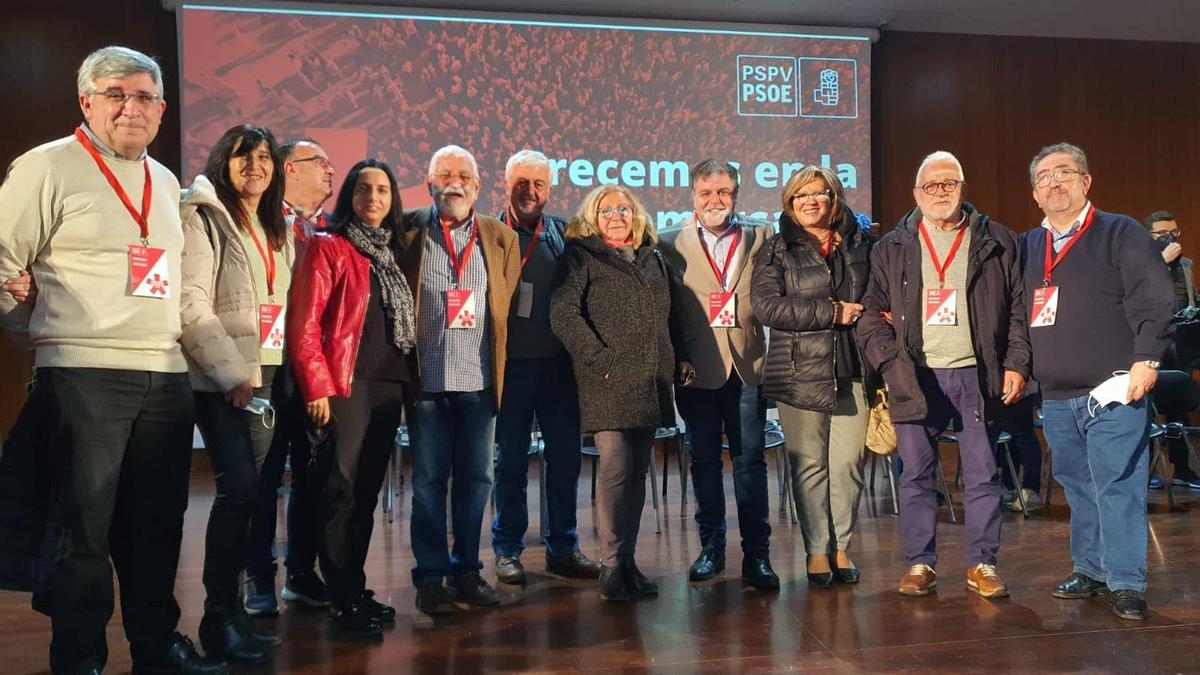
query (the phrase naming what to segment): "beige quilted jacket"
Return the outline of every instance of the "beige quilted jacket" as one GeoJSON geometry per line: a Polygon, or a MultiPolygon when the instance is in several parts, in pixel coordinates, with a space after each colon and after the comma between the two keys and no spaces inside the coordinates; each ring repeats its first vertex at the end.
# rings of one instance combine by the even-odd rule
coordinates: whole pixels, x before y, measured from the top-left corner
{"type": "MultiPolygon", "coordinates": [[[[255,387],[262,386],[257,293],[247,251],[230,215],[220,202],[210,181],[201,174],[181,197],[181,215],[185,240],[182,258],[182,280],[181,303],[182,343],[188,364],[192,388],[197,391],[225,392],[247,380],[255,387]]],[[[292,266],[294,259],[293,233],[288,227],[288,239],[283,251],[284,265],[292,266]]],[[[276,290],[280,299],[287,298],[287,288],[276,290]]]]}

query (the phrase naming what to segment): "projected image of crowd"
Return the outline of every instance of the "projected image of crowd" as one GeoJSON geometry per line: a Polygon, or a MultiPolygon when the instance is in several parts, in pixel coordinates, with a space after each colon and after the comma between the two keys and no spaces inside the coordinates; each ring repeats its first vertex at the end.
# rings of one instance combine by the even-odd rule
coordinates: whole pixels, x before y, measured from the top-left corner
{"type": "MultiPolygon", "coordinates": [[[[851,208],[836,172],[810,165],[790,176],[778,195],[778,222],[747,219],[736,210],[743,175],[714,148],[728,129],[718,120],[690,120],[670,151],[692,158],[689,215],[679,228],[661,235],[644,206],[649,190],[602,184],[574,204],[555,197],[547,153],[563,138],[611,135],[633,145],[664,142],[647,128],[583,127],[575,108],[645,87],[668,95],[642,101],[655,116],[687,90],[640,73],[600,97],[556,81],[537,99],[516,86],[487,88],[487,56],[521,45],[413,32],[410,23],[381,23],[342,36],[385,55],[394,44],[435,53],[421,93],[391,88],[386,57],[351,74],[315,53],[302,52],[294,101],[267,100],[244,117],[280,119],[287,128],[341,123],[370,109],[395,112],[364,121],[387,129],[385,154],[422,153],[424,164],[393,165],[372,156],[338,168],[317,139],[277,137],[268,124],[239,123],[222,132],[190,186],[146,153],[164,112],[162,73],[152,57],[121,46],[92,52],[79,69],[78,92],[84,121],[72,134],[32,149],[13,162],[0,192],[0,322],[35,352],[37,369],[28,401],[4,448],[0,503],[13,516],[0,539],[0,586],[33,593],[33,607],[54,621],[49,663],[55,672],[98,672],[105,666],[115,567],[134,668],[151,672],[224,673],[230,665],[263,664],[286,645],[247,617],[279,615],[281,602],[321,608],[341,637],[379,640],[398,612],[370,587],[366,568],[381,494],[391,502],[399,447],[411,469],[410,543],[416,610],[434,617],[478,611],[518,599],[530,566],[556,577],[591,580],[603,603],[651,601],[659,588],[636,564],[655,440],[678,437],[688,449],[700,552],[684,574],[698,587],[726,573],[724,450],[729,448],[742,549],[740,582],[762,594],[799,581],[817,592],[887,570],[860,570],[851,556],[868,457],[886,464],[900,527],[899,594],[926,597],[944,573],[985,599],[1009,595],[998,566],[1002,512],[1042,509],[1041,448],[1032,427],[1039,416],[1071,514],[1070,572],[1048,592],[1056,598],[1103,601],[1122,619],[1145,620],[1149,392],[1192,385],[1172,345],[1173,313],[1195,304],[1173,286],[1176,229],[1100,210],[1087,197],[1093,180],[1084,150],[1065,142],[1037,150],[1029,165],[1030,189],[1045,218],[1018,236],[967,200],[967,169],[949,152],[933,151],[914,168],[912,209],[884,235],[851,208]],[[177,630],[176,583],[195,427],[212,462],[215,491],[204,540],[202,651],[177,630]],[[782,441],[789,498],[804,537],[805,578],[781,578],[771,566],[766,439],[782,441]],[[939,442],[947,432],[959,442],[966,515],[963,566],[938,561],[939,442]],[[544,461],[542,550],[526,556],[530,448],[544,461]],[[581,546],[575,515],[584,453],[595,457],[595,547],[581,546]],[[274,556],[277,492],[291,466],[283,579],[274,556]],[[512,126],[499,132],[471,125],[471,108],[510,106],[512,126]],[[476,208],[484,183],[503,180],[506,198],[494,217],[476,208]],[[424,120],[420,100],[451,97],[463,114],[424,120]],[[432,204],[407,209],[400,194],[407,184],[423,184],[432,204]],[[480,176],[479,154],[503,158],[504,175],[480,176]],[[490,526],[491,556],[480,555],[490,526]]],[[[606,53],[576,54],[564,43],[558,56],[582,69],[602,68],[606,53]]],[[[652,60],[680,58],[667,48],[647,51],[652,60]]],[[[549,75],[528,63],[531,82],[549,75]]],[[[611,49],[638,49],[632,37],[611,49]]]]}
{"type": "MultiPolygon", "coordinates": [[[[253,15],[233,16],[205,29],[188,47],[210,62],[216,77],[201,75],[197,67],[184,75],[187,114],[183,154],[199,160],[232,119],[251,119],[280,133],[303,135],[305,129],[363,129],[369,139],[369,156],[388,160],[402,189],[423,184],[427,158],[447,139],[468,139],[478,163],[486,167],[502,167],[514,148],[537,147],[557,158],[677,159],[693,164],[696,146],[732,158],[753,148],[752,158],[817,162],[808,138],[821,138],[844,151],[835,160],[866,166],[867,123],[840,125],[836,130],[788,118],[747,118],[736,115],[736,56],[746,46],[732,37],[715,34],[656,34],[503,24],[472,26],[461,23],[407,20],[381,21],[335,17],[292,17],[288,30],[253,15]]],[[[481,203],[502,204],[503,184],[499,175],[483,177],[481,203]]],[[[674,185],[643,190],[645,204],[675,207],[674,185]]],[[[773,196],[750,184],[748,198],[774,203],[773,196]]],[[[563,186],[572,200],[584,197],[587,187],[563,186]]],[[[832,43],[827,48],[834,57],[849,47],[832,43]]]]}

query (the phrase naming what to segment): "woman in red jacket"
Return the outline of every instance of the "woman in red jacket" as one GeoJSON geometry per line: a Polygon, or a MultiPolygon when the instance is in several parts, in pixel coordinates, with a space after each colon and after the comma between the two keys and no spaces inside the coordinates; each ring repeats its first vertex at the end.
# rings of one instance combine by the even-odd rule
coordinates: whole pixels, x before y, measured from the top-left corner
{"type": "Polygon", "coordinates": [[[395,609],[376,601],[365,585],[364,567],[374,521],[373,516],[402,409],[415,337],[414,297],[397,263],[401,253],[401,203],[394,175],[385,163],[368,158],[352,167],[340,189],[329,233],[314,237],[295,275],[287,333],[293,371],[312,423],[329,434],[333,450],[324,494],[329,503],[320,558],[329,593],[331,618],[337,627],[362,638],[379,636],[382,623],[394,621],[395,609]]]}

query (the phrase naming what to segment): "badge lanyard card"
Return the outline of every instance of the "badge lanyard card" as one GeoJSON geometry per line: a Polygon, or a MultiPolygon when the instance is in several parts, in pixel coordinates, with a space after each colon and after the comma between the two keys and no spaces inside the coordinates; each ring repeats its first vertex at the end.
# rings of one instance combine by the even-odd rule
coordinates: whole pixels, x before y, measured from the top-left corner
{"type": "MultiPolygon", "coordinates": [[[[534,284],[522,280],[519,285],[517,314],[519,318],[530,318],[532,313],[534,290],[534,284]]],[[[537,247],[543,228],[544,221],[540,218],[531,239],[521,259],[521,266],[522,272],[537,247]]]]}
{"type": "Polygon", "coordinates": [[[708,311],[710,327],[725,328],[737,327],[737,301],[736,294],[732,291],[727,290],[728,273],[733,259],[741,238],[741,232],[739,227],[734,234],[722,267],[718,266],[709,248],[702,232],[699,237],[701,246],[719,285],[723,290],[709,293],[709,304],[708,311]]]}
{"type": "Polygon", "coordinates": [[[1048,229],[1045,233],[1045,258],[1043,280],[1043,287],[1033,289],[1030,328],[1049,327],[1054,325],[1059,307],[1060,288],[1052,283],[1052,272],[1065,258],[1070,249],[1078,242],[1089,228],[1094,216],[1095,209],[1092,205],[1079,229],[1055,256],[1053,248],[1053,232],[1048,229]]]}
{"type": "Polygon", "coordinates": [[[473,223],[469,225],[472,229],[467,243],[464,247],[460,257],[456,252],[450,229],[446,224],[442,222],[441,227],[447,254],[451,264],[454,288],[445,291],[447,329],[470,329],[475,327],[477,319],[474,290],[461,288],[477,238],[473,223]]]}
{"type": "Polygon", "coordinates": [[[264,263],[268,290],[268,302],[259,306],[260,342],[261,349],[268,350],[282,350],[284,341],[285,311],[284,306],[275,302],[275,292],[274,285],[276,274],[276,262],[274,253],[269,246],[264,246],[251,224],[248,228],[257,250],[264,263]]]}
{"type": "Polygon", "coordinates": [[[940,261],[931,239],[922,219],[919,224],[919,232],[922,240],[927,249],[932,264],[938,276],[939,283],[938,288],[926,289],[925,314],[925,324],[931,326],[957,326],[957,289],[944,288],[946,273],[961,247],[966,231],[966,226],[961,227],[944,261],[940,261]]]}
{"type": "Polygon", "coordinates": [[[95,146],[82,129],[76,128],[74,136],[96,163],[101,173],[140,229],[140,244],[130,244],[128,252],[130,294],[136,297],[163,299],[172,297],[168,261],[164,249],[149,246],[150,229],[148,222],[152,199],[152,181],[148,159],[143,159],[144,181],[140,211],[135,208],[127,192],[101,157],[95,146]]]}

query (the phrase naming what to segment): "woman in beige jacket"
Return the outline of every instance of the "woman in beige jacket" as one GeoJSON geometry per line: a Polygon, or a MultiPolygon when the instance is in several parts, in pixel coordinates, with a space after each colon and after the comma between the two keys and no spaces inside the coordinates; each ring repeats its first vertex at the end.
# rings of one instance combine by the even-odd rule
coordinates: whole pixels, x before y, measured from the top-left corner
{"type": "Polygon", "coordinates": [[[207,596],[199,637],[207,655],[239,663],[261,663],[269,659],[263,639],[252,632],[238,602],[238,577],[247,553],[249,527],[256,500],[258,475],[272,439],[273,414],[270,387],[275,370],[284,364],[283,332],[294,245],[282,216],[282,163],[274,137],[267,129],[242,124],[227,131],[212,149],[204,173],[197,177],[180,202],[185,241],[182,259],[182,342],[195,395],[197,422],[211,457],[217,488],[208,524],[203,579],[207,596]]]}

